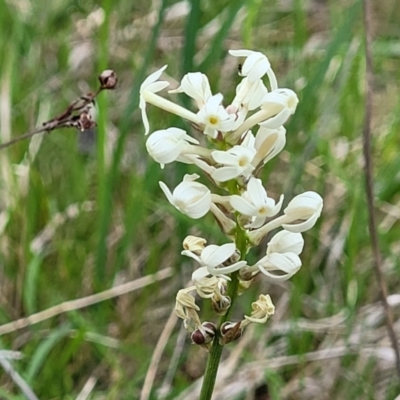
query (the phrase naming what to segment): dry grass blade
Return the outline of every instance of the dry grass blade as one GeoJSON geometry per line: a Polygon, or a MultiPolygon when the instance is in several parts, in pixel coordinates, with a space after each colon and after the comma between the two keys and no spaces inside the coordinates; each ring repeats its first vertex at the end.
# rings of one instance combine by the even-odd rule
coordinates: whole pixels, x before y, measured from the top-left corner
{"type": "Polygon", "coordinates": [[[158,281],[166,279],[172,276],[173,272],[172,268],[166,268],[155,274],[146,276],[138,279],[115,287],[96,294],[79,299],[65,302],[48,309],[0,326],[0,336],[44,321],[61,314],[71,311],[87,307],[109,299],[117,297],[139,289],[158,281]]]}
{"type": "Polygon", "coordinates": [[[178,318],[174,310],[173,309],[168,320],[164,326],[164,328],[161,334],[155,349],[146,375],[141,394],[140,400],[148,400],[153,386],[158,367],[162,354],[175,326],[177,322],[178,318]]]}
{"type": "Polygon", "coordinates": [[[38,400],[38,398],[30,387],[26,382],[13,367],[11,363],[11,362],[4,358],[0,357],[0,364],[4,370],[18,387],[24,395],[26,399],[31,400],[38,400]]]}

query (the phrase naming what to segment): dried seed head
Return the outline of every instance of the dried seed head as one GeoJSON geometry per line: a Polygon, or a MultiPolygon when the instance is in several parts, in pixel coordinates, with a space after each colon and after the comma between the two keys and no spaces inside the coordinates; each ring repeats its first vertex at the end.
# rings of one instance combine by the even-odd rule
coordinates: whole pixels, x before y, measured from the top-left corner
{"type": "Polygon", "coordinates": [[[105,70],[100,74],[99,78],[101,89],[105,89],[110,90],[115,89],[116,85],[117,85],[118,79],[114,71],[112,70],[105,70]]]}
{"type": "Polygon", "coordinates": [[[96,126],[96,122],[94,121],[93,120],[89,112],[85,111],[84,111],[79,115],[79,119],[76,122],[76,127],[81,131],[83,131],[91,129],[95,127],[96,126]]]}

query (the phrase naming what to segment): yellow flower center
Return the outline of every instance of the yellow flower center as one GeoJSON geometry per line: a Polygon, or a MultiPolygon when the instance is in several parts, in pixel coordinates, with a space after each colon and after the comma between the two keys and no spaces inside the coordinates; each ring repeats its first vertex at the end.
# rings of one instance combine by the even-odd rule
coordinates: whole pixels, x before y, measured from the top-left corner
{"type": "Polygon", "coordinates": [[[209,123],[212,125],[216,125],[218,122],[218,118],[215,116],[210,116],[209,119],[209,123]]]}
{"type": "Polygon", "coordinates": [[[258,213],[261,215],[262,215],[266,214],[267,210],[265,207],[261,207],[258,209],[258,213]]]}
{"type": "Polygon", "coordinates": [[[239,166],[243,167],[247,165],[248,163],[248,162],[247,158],[244,158],[244,157],[240,159],[239,162],[239,166]]]}

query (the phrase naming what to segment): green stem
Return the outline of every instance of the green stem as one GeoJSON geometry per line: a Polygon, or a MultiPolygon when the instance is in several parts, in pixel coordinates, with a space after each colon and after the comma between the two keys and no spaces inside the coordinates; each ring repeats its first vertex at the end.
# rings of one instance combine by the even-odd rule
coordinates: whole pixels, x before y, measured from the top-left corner
{"type": "Polygon", "coordinates": [[[218,332],[214,339],[211,349],[209,353],[205,374],[202,386],[200,396],[200,400],[210,400],[214,389],[217,374],[223,347],[219,342],[219,334],[218,332]]]}
{"type": "MultiPolygon", "coordinates": [[[[218,329],[217,330],[208,358],[203,382],[200,395],[200,400],[210,400],[212,396],[215,384],[217,374],[222,353],[223,347],[219,342],[221,335],[218,329]]],[[[231,275],[232,280],[228,288],[228,293],[231,298],[231,305],[226,314],[221,317],[219,326],[226,322],[230,314],[237,296],[239,282],[237,278],[237,272],[231,275]]]]}
{"type": "MultiPolygon", "coordinates": [[[[209,354],[206,367],[204,379],[202,385],[200,396],[200,400],[210,400],[212,396],[223,348],[219,341],[221,335],[218,328],[217,332],[212,344],[209,354]]],[[[219,327],[228,320],[232,312],[234,303],[237,298],[239,284],[238,273],[233,273],[231,276],[231,280],[228,285],[228,294],[231,299],[231,304],[226,314],[221,317],[219,327]]],[[[237,224],[236,247],[241,253],[241,259],[245,259],[246,252],[247,240],[245,232],[237,224]]]]}

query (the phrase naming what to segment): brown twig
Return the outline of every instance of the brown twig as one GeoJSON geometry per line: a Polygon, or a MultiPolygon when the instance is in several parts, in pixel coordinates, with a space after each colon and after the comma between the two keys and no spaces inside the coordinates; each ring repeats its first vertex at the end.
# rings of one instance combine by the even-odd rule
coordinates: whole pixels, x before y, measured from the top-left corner
{"type": "Polygon", "coordinates": [[[43,123],[41,127],[36,128],[36,129],[0,145],[0,150],[8,147],[20,141],[31,137],[39,133],[48,132],[48,133],[56,129],[73,127],[81,131],[90,129],[96,126],[96,124],[91,115],[91,109],[93,108],[95,98],[104,90],[111,90],[115,88],[117,83],[117,77],[113,70],[106,70],[99,76],[100,86],[96,92],[83,95],[74,101],[59,115],[43,123]]]}
{"type": "Polygon", "coordinates": [[[388,292],[382,269],[382,257],[380,251],[374,211],[373,176],[373,170],[371,150],[371,127],[372,105],[372,85],[373,79],[371,43],[372,45],[371,20],[371,8],[369,0],[363,0],[364,18],[365,47],[366,69],[366,83],[365,114],[363,134],[364,171],[366,183],[367,206],[369,217],[369,230],[373,256],[373,262],[380,293],[381,301],[385,312],[387,329],[396,358],[396,364],[397,372],[400,378],[400,354],[399,347],[395,331],[393,325],[393,318],[392,311],[387,301],[388,292]]]}

